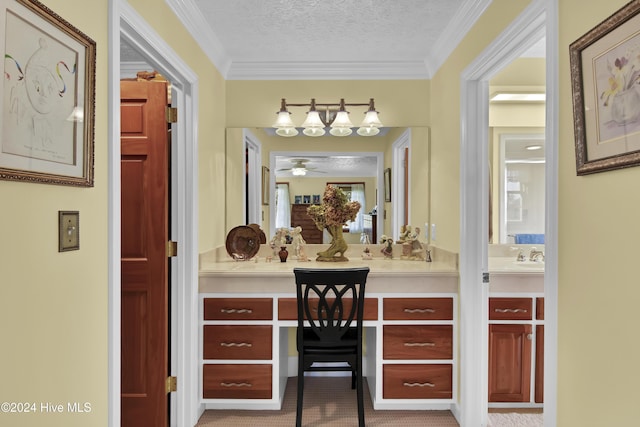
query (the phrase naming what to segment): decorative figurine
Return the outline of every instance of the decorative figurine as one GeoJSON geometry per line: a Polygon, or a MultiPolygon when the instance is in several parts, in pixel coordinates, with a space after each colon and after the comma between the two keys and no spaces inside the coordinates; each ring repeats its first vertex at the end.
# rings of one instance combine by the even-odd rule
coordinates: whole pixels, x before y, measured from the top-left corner
{"type": "Polygon", "coordinates": [[[387,236],[386,235],[382,235],[380,241],[380,243],[384,245],[380,252],[383,254],[385,259],[392,259],[393,257],[393,240],[387,236]]]}
{"type": "Polygon", "coordinates": [[[409,225],[402,225],[401,228],[400,232],[399,237],[396,243],[403,243],[410,237],[411,231],[411,226],[409,225]]]}
{"type": "Polygon", "coordinates": [[[293,229],[291,233],[292,239],[292,244],[294,249],[294,253],[297,259],[300,259],[301,252],[304,253],[304,245],[306,245],[306,241],[304,239],[302,235],[302,226],[298,226],[293,229]]]}
{"type": "Polygon", "coordinates": [[[409,240],[411,245],[411,259],[425,260],[425,256],[424,249],[422,243],[419,241],[420,229],[419,227],[416,227],[414,232],[410,236],[409,240]]]}

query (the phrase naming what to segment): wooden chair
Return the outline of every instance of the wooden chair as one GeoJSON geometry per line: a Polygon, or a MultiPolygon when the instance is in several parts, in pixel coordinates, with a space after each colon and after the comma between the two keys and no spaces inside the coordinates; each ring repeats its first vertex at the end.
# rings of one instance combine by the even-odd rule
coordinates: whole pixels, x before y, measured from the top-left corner
{"type": "Polygon", "coordinates": [[[304,382],[304,373],[308,371],[352,371],[352,389],[356,388],[359,426],[364,427],[364,410],[362,368],[362,319],[364,307],[365,285],[370,268],[334,269],[316,269],[294,268],[297,293],[298,326],[297,333],[298,365],[296,426],[300,427],[302,422],[304,382]],[[321,364],[328,362],[346,362],[346,365],[330,366],[321,364]]]}

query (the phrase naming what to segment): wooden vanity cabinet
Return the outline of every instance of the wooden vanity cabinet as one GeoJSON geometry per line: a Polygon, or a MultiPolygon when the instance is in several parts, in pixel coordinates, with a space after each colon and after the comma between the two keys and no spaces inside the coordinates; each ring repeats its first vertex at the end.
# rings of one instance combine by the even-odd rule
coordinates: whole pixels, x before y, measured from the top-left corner
{"type": "Polygon", "coordinates": [[[203,298],[203,321],[215,322],[202,325],[202,397],[206,399],[272,399],[272,391],[273,327],[270,323],[273,319],[273,298],[203,298]],[[254,324],[263,321],[268,321],[269,324],[254,324]]]}
{"type": "Polygon", "coordinates": [[[383,367],[382,371],[383,379],[382,393],[384,399],[451,399],[453,395],[453,321],[454,317],[453,306],[453,298],[383,298],[383,334],[382,353],[383,367]]]}
{"type": "Polygon", "coordinates": [[[543,388],[544,326],[538,323],[544,319],[542,298],[526,297],[491,297],[489,301],[489,365],[488,394],[489,402],[520,402],[528,404],[543,402],[542,392],[543,388]],[[531,392],[534,380],[533,397],[531,392]],[[535,343],[533,332],[535,327],[535,343]],[[535,353],[535,363],[532,362],[535,353]]]}
{"type": "Polygon", "coordinates": [[[531,354],[531,325],[519,324],[491,324],[489,330],[489,402],[528,402],[530,398],[531,354]]]}

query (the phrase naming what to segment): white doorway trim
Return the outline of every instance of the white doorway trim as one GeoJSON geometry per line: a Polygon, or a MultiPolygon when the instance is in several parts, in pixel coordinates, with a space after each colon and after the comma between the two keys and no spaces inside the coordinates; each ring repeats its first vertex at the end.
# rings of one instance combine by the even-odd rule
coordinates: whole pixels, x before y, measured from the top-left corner
{"type": "Polygon", "coordinates": [[[262,220],[261,216],[262,212],[262,162],[261,143],[257,137],[249,130],[245,128],[243,130],[243,141],[247,156],[248,165],[246,169],[248,173],[243,174],[243,187],[246,198],[243,198],[243,213],[247,214],[246,224],[262,224],[262,220]]]}
{"type": "MultiPolygon", "coordinates": [[[[408,149],[408,159],[411,159],[411,129],[407,129],[392,143],[392,165],[391,204],[392,208],[391,217],[391,221],[392,229],[391,234],[394,241],[399,240],[401,228],[406,225],[412,223],[411,216],[411,197],[406,204],[404,198],[406,194],[411,194],[411,179],[408,184],[409,188],[405,188],[405,168],[407,169],[406,173],[411,177],[411,172],[410,161],[405,161],[405,149],[408,149]],[[407,223],[404,225],[405,205],[408,212],[406,212],[407,219],[407,223]]],[[[425,236],[429,234],[429,230],[425,230],[425,236]]]]}
{"type": "Polygon", "coordinates": [[[557,292],[557,144],[557,19],[557,0],[534,0],[519,17],[464,70],[461,76],[461,85],[460,210],[461,214],[460,279],[461,370],[460,427],[487,426],[488,394],[488,359],[487,328],[488,282],[484,284],[483,275],[488,272],[488,135],[489,79],[534,42],[546,36],[547,52],[546,92],[547,96],[546,113],[546,205],[545,326],[544,419],[546,427],[555,427],[556,412],[557,292]]]}
{"type": "Polygon", "coordinates": [[[173,125],[175,147],[172,147],[172,240],[178,241],[178,256],[171,260],[172,300],[171,351],[172,359],[171,374],[179,377],[179,389],[171,397],[171,426],[194,426],[203,409],[199,403],[197,388],[197,342],[198,222],[198,171],[197,150],[198,98],[198,77],[136,11],[124,0],[109,1],[109,112],[108,219],[109,260],[108,319],[108,426],[120,426],[120,350],[120,246],[120,211],[120,64],[119,53],[120,39],[125,40],[139,52],[147,62],[167,78],[172,83],[174,98],[173,105],[179,107],[180,121],[173,125]]]}

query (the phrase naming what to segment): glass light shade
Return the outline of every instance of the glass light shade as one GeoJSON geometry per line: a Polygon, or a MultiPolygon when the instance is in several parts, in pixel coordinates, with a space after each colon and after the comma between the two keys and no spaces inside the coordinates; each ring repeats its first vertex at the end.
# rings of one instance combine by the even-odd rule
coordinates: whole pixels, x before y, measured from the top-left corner
{"type": "Polygon", "coordinates": [[[318,137],[322,136],[326,133],[325,132],[324,128],[312,127],[308,127],[310,128],[305,128],[303,131],[304,135],[312,137],[318,137]]]}
{"type": "Polygon", "coordinates": [[[323,128],[324,126],[320,118],[318,111],[312,110],[307,113],[307,117],[303,124],[302,123],[302,127],[307,128],[323,128]]]}
{"type": "Polygon", "coordinates": [[[277,117],[276,121],[272,126],[272,127],[277,128],[295,128],[295,126],[292,120],[291,121],[290,113],[287,111],[281,111],[277,113],[277,117]]]}
{"type": "Polygon", "coordinates": [[[349,128],[353,127],[353,125],[350,120],[349,117],[349,113],[346,111],[338,111],[336,115],[336,117],[331,125],[332,128],[349,128]]]}
{"type": "Polygon", "coordinates": [[[347,127],[332,127],[330,130],[330,134],[337,137],[348,136],[352,134],[352,129],[347,127]]]}
{"type": "Polygon", "coordinates": [[[294,127],[284,127],[282,128],[278,128],[275,133],[279,136],[286,137],[292,137],[298,135],[298,130],[294,127]]]}
{"type": "Polygon", "coordinates": [[[295,167],[297,168],[292,168],[292,175],[297,176],[302,176],[306,175],[306,169],[304,168],[299,168],[295,167]]]}
{"type": "Polygon", "coordinates": [[[360,126],[363,127],[381,127],[383,126],[378,117],[378,113],[374,110],[370,110],[365,113],[365,116],[360,126]]]}
{"type": "Polygon", "coordinates": [[[357,133],[358,135],[363,136],[373,136],[377,135],[380,131],[380,129],[376,127],[362,127],[358,128],[357,133]]]}
{"type": "Polygon", "coordinates": [[[335,119],[331,125],[330,133],[334,136],[347,136],[351,134],[353,125],[349,118],[349,113],[346,111],[338,111],[335,119]]]}

